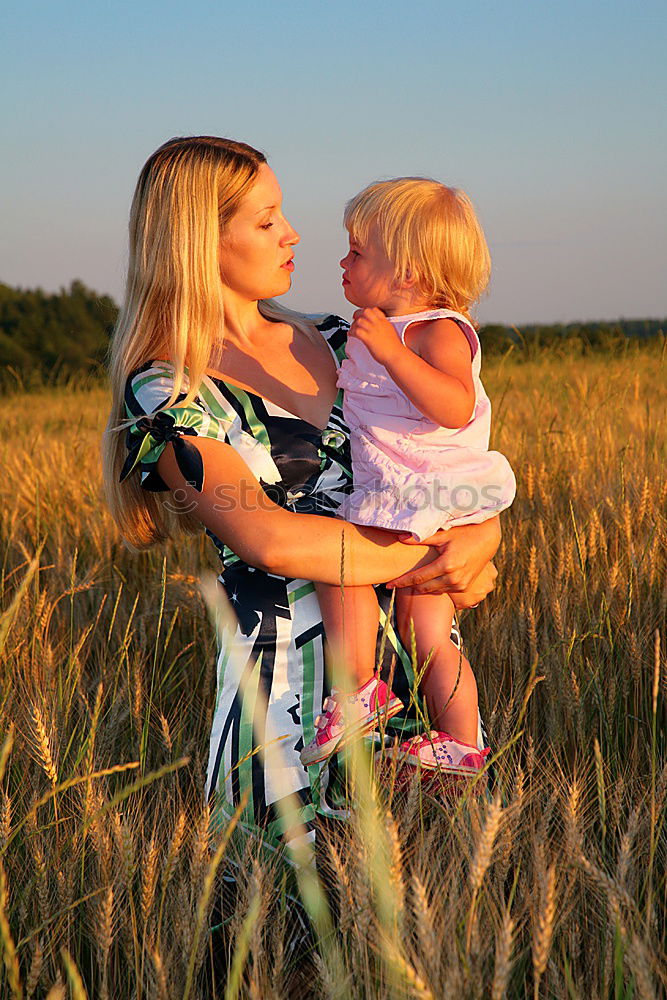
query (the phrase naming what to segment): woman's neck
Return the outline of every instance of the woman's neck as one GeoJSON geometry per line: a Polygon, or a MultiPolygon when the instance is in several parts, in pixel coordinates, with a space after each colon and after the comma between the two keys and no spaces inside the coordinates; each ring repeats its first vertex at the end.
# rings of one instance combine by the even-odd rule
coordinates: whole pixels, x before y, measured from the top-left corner
{"type": "Polygon", "coordinates": [[[266,336],[268,321],[260,314],[258,301],[245,299],[232,295],[226,295],[224,301],[224,326],[223,343],[245,352],[252,351],[266,336]]]}

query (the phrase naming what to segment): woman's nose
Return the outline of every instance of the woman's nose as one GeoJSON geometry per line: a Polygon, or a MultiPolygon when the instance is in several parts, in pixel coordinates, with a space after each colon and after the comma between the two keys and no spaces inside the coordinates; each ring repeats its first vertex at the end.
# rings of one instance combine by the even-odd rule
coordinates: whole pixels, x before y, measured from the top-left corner
{"type": "Polygon", "coordinates": [[[292,224],[287,223],[287,232],[283,240],[283,242],[289,245],[296,245],[300,240],[300,234],[290,225],[292,224]]]}

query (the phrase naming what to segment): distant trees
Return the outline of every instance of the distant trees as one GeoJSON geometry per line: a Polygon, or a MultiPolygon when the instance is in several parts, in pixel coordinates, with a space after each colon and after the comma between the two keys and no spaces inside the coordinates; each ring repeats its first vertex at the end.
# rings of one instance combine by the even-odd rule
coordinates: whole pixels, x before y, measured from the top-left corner
{"type": "Polygon", "coordinates": [[[526,359],[538,356],[546,350],[560,354],[585,354],[616,351],[627,346],[638,346],[657,337],[664,338],[667,333],[667,320],[641,319],[634,320],[620,319],[616,321],[596,321],[565,324],[510,326],[491,324],[482,327],[479,332],[485,354],[503,354],[512,348],[517,355],[526,359]]]}
{"type": "Polygon", "coordinates": [[[10,366],[20,372],[37,369],[46,374],[58,369],[64,373],[95,370],[103,362],[118,310],[112,298],[106,295],[99,295],[79,281],[73,281],[69,288],[53,294],[45,293],[42,289],[24,290],[0,284],[0,367],[10,366]]]}
{"type": "MultiPolygon", "coordinates": [[[[0,283],[0,377],[10,369],[23,375],[28,372],[37,378],[99,371],[104,362],[109,340],[119,309],[110,296],[98,294],[76,279],[68,288],[52,294],[39,289],[18,289],[0,283]]],[[[485,354],[496,355],[511,351],[515,356],[526,359],[537,357],[546,350],[557,353],[578,354],[615,351],[633,344],[639,345],[667,332],[667,320],[640,319],[619,321],[524,326],[520,327],[488,324],[480,329],[480,337],[485,354]]]]}

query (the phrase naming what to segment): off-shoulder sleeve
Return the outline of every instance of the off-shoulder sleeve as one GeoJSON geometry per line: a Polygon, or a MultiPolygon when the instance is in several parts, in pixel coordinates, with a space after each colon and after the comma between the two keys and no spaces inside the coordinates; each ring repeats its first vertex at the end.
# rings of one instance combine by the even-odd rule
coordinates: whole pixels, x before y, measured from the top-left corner
{"type": "Polygon", "coordinates": [[[339,366],[345,358],[347,339],[350,324],[344,318],[331,314],[314,317],[317,328],[322,334],[328,342],[337,359],[339,366]]]}
{"type": "Polygon", "coordinates": [[[168,441],[173,442],[176,461],[185,480],[201,493],[204,485],[204,466],[199,450],[187,439],[197,436],[203,436],[227,442],[227,433],[231,421],[223,413],[213,414],[200,394],[186,407],[178,405],[186,396],[182,392],[171,406],[166,407],[173,388],[173,370],[167,362],[160,364],[151,362],[132,374],[127,380],[125,390],[125,406],[127,418],[136,420],[126,431],[127,456],[120,475],[121,482],[137,470],[141,473],[141,487],[152,492],[160,492],[170,489],[157,472],[157,462],[168,441]]]}

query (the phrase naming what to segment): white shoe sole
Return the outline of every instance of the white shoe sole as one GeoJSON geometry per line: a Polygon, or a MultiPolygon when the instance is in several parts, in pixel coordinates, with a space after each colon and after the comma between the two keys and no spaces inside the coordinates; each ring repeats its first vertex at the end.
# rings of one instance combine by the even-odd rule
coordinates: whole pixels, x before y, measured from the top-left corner
{"type": "Polygon", "coordinates": [[[405,751],[397,751],[390,748],[388,750],[378,751],[375,755],[375,760],[376,764],[395,759],[406,762],[416,770],[419,766],[423,770],[448,774],[454,776],[458,776],[465,777],[479,774],[483,767],[476,768],[461,766],[455,766],[443,764],[432,764],[421,760],[416,756],[405,751]]]}
{"type": "Polygon", "coordinates": [[[345,747],[350,741],[375,729],[378,722],[378,715],[386,721],[405,709],[400,699],[394,698],[377,711],[358,721],[355,726],[343,733],[338,738],[307,752],[308,748],[304,748],[300,755],[301,763],[307,767],[325,760],[345,747]]]}

